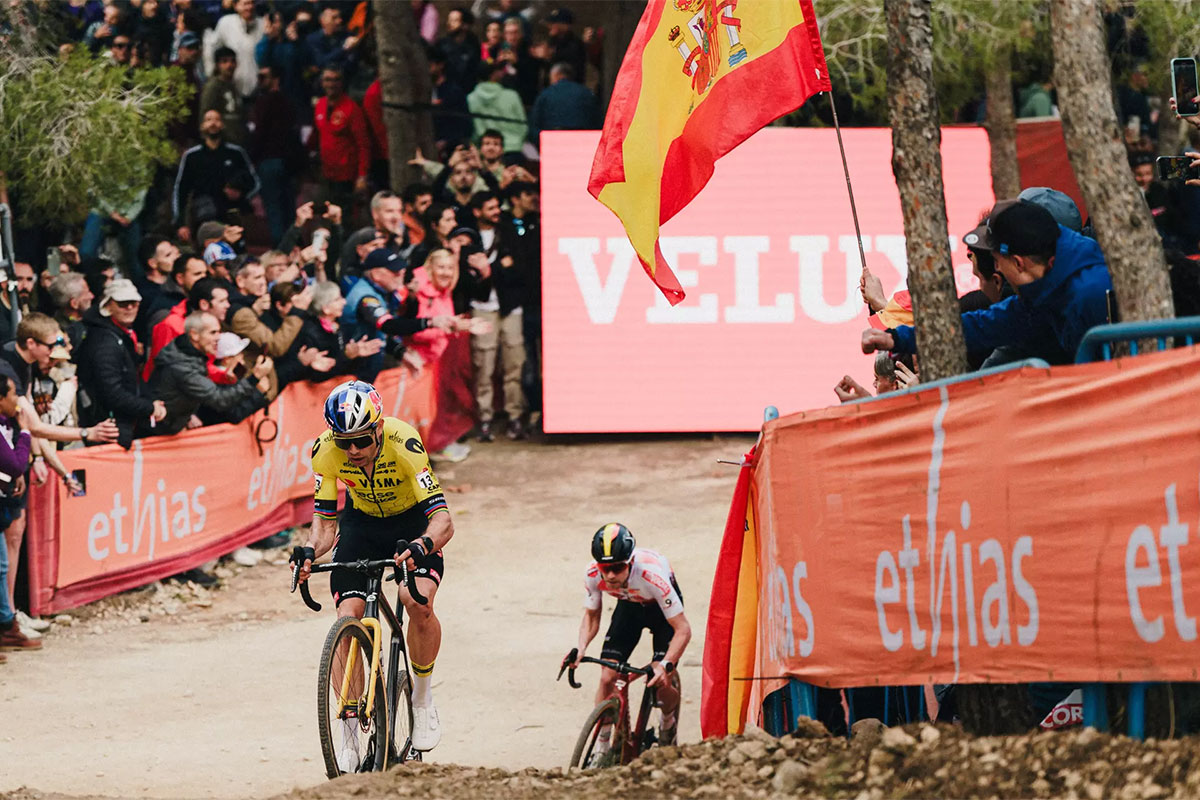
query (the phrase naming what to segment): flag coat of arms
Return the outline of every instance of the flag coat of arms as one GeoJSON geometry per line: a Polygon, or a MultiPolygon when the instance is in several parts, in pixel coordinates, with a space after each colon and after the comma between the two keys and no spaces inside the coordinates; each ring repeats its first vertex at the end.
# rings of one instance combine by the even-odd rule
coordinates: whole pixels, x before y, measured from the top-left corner
{"type": "Polygon", "coordinates": [[[659,227],[688,204],[712,177],[715,161],[767,124],[799,107],[812,95],[831,88],[811,0],[649,0],[616,79],[605,124],[589,178],[588,191],[618,216],[645,270],[672,304],[682,301],[685,294],[658,247],[659,227]]]}

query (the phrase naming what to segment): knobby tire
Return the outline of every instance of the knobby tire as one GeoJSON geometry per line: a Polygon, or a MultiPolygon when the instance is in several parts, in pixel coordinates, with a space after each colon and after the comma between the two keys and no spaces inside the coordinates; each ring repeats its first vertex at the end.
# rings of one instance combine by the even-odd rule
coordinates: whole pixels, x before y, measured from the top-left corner
{"type": "MultiPolygon", "coordinates": [[[[330,699],[340,690],[340,677],[336,687],[331,688],[337,662],[349,660],[349,648],[359,648],[355,670],[365,677],[368,673],[372,648],[370,633],[356,618],[344,617],[337,620],[328,633],[321,653],[318,673],[317,706],[320,741],[327,775],[331,779],[343,774],[337,762],[338,749],[342,746],[339,721],[335,712],[331,713],[330,699]],[[348,642],[346,655],[338,655],[343,642],[348,642]]],[[[367,730],[366,747],[358,772],[383,771],[388,763],[388,732],[387,699],[382,674],[378,674],[370,725],[367,730]]]]}
{"type": "Polygon", "coordinates": [[[626,738],[629,734],[626,726],[620,718],[620,704],[617,698],[610,698],[598,704],[590,713],[577,740],[569,766],[584,768],[615,766],[621,763],[626,738]],[[600,732],[605,725],[612,725],[612,733],[609,752],[601,763],[587,764],[592,754],[600,732]]]}

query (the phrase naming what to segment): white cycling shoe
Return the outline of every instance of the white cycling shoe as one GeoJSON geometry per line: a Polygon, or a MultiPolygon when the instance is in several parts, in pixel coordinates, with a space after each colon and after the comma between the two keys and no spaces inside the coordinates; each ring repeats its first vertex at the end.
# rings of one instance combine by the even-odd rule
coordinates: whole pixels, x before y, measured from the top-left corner
{"type": "Polygon", "coordinates": [[[339,752],[337,758],[338,769],[344,774],[356,773],[360,765],[359,755],[354,748],[346,747],[339,752]]]}
{"type": "Polygon", "coordinates": [[[413,707],[413,716],[412,746],[414,750],[423,752],[431,750],[440,742],[441,736],[440,721],[436,707],[432,705],[424,707],[413,707]]]}

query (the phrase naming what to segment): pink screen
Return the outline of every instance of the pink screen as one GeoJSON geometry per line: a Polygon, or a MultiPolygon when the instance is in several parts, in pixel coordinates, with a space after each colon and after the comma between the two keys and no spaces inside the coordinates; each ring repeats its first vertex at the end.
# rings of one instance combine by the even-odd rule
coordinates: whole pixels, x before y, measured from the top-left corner
{"type": "MultiPolygon", "coordinates": [[[[870,389],[871,361],[858,347],[868,314],[857,290],[861,271],[846,187],[833,129],[764,129],[716,164],[715,177],[691,204],[661,229],[661,247],[688,295],[672,309],[645,275],[616,217],[587,193],[586,186],[599,132],[549,132],[542,135],[544,427],[547,432],[757,431],[767,404],[785,413],[836,403],[832,387],[847,373],[870,389]]],[[[854,129],[843,131],[868,263],[888,294],[905,286],[906,264],[901,207],[892,172],[889,129],[854,129]]],[[[977,128],[943,129],[942,157],[953,261],[960,292],[976,287],[961,239],[993,203],[987,134],[977,128]]]]}

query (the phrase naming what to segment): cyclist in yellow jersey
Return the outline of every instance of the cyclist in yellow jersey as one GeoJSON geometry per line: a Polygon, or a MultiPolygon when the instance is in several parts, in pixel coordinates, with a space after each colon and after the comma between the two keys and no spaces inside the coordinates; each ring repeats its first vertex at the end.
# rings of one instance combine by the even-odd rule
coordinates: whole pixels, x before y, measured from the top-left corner
{"type": "MultiPolygon", "coordinates": [[[[431,690],[431,675],[441,642],[441,625],[434,611],[434,600],[444,572],[443,547],[455,533],[446,502],[416,429],[400,420],[382,415],[382,400],[373,386],[357,380],[336,386],[325,403],[325,419],[330,428],[315,441],[311,455],[315,483],[314,518],[308,541],[294,548],[291,560],[301,564],[300,580],[308,579],[312,561],[332,549],[334,562],[393,557],[415,571],[417,589],[428,598],[428,605],[417,604],[403,586],[400,590],[401,601],[409,614],[408,645],[414,676],[412,697],[414,721],[412,740],[414,750],[429,751],[440,741],[440,725],[431,690]],[[346,487],[347,500],[339,522],[337,506],[339,482],[346,487]]],[[[357,572],[339,571],[331,574],[330,586],[339,616],[361,617],[365,610],[367,577],[357,572]]]]}

